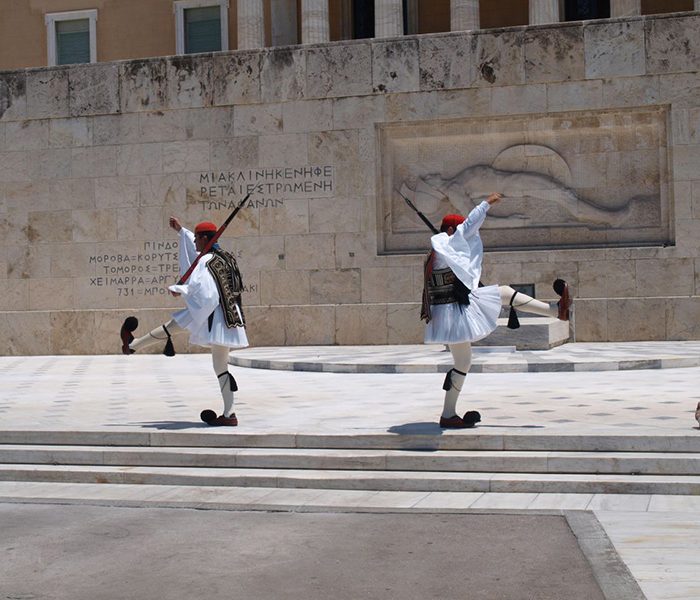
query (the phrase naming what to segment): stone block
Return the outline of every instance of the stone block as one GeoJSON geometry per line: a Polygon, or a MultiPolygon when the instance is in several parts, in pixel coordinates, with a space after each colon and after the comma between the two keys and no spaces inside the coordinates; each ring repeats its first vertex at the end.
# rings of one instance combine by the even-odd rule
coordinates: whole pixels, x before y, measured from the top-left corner
{"type": "Polygon", "coordinates": [[[33,180],[54,180],[70,178],[72,173],[72,152],[70,148],[59,148],[57,149],[48,149],[29,151],[28,156],[30,161],[31,167],[30,175],[33,180]]]}
{"type": "Polygon", "coordinates": [[[477,87],[484,86],[519,85],[525,82],[524,53],[524,31],[515,29],[509,30],[483,30],[471,36],[471,52],[473,57],[470,80],[477,87]]]}
{"type": "Polygon", "coordinates": [[[139,120],[141,135],[139,142],[158,142],[188,140],[194,139],[209,140],[213,135],[213,116],[218,109],[201,108],[202,109],[144,112],[139,114],[139,120]]]}
{"type": "Polygon", "coordinates": [[[293,134],[263,135],[258,137],[259,151],[259,160],[257,166],[278,167],[282,165],[304,165],[308,164],[308,136],[303,133],[297,133],[293,134]]]}
{"type": "Polygon", "coordinates": [[[4,187],[5,204],[8,211],[20,211],[27,212],[31,210],[54,209],[61,209],[62,207],[53,201],[53,196],[49,203],[49,183],[44,181],[33,181],[35,182],[15,183],[6,183],[4,187]]]}
{"type": "Polygon", "coordinates": [[[578,267],[578,263],[574,262],[562,262],[548,263],[528,263],[522,265],[522,283],[534,283],[536,287],[536,294],[538,299],[558,299],[552,288],[552,284],[556,278],[560,278],[564,279],[572,286],[574,295],[576,296],[579,282],[578,267]]]}
{"type": "Polygon", "coordinates": [[[404,302],[412,298],[413,286],[413,270],[409,267],[389,267],[385,268],[362,268],[362,299],[364,303],[387,302],[404,302]]]}
{"type": "Polygon", "coordinates": [[[23,120],[27,118],[26,77],[26,71],[0,73],[0,121],[6,121],[23,120]]]}
{"type": "Polygon", "coordinates": [[[72,233],[73,223],[70,211],[35,211],[28,214],[27,238],[30,243],[42,243],[65,242],[72,241],[72,233]]]}
{"type": "Polygon", "coordinates": [[[585,110],[598,109],[602,107],[602,80],[593,80],[595,81],[569,82],[547,84],[547,110],[554,112],[560,112],[570,110],[585,110]]]}
{"type": "Polygon", "coordinates": [[[0,336],[0,354],[12,356],[47,355],[47,332],[51,331],[49,311],[33,311],[17,312],[0,313],[0,328],[3,332],[3,336],[0,336]]]}
{"type": "Polygon", "coordinates": [[[259,162],[259,138],[256,136],[248,136],[246,137],[237,137],[225,140],[215,140],[211,142],[211,169],[214,171],[225,171],[258,166],[259,162]]]}
{"type": "Polygon", "coordinates": [[[567,342],[570,336],[569,323],[552,318],[533,317],[527,314],[519,313],[520,328],[513,330],[507,328],[507,318],[499,318],[497,329],[487,337],[475,343],[476,346],[515,346],[517,350],[547,350],[567,342]]]}
{"type": "Polygon", "coordinates": [[[244,289],[242,296],[242,301],[244,308],[251,306],[258,306],[261,304],[260,295],[260,277],[259,272],[251,269],[239,259],[239,266],[241,269],[243,279],[244,289]]]}
{"type": "Polygon", "coordinates": [[[308,98],[325,98],[368,94],[372,92],[372,66],[371,45],[365,41],[354,43],[312,47],[306,50],[306,93],[308,98]]]}
{"type": "Polygon", "coordinates": [[[91,311],[84,311],[67,310],[63,311],[51,311],[50,316],[50,344],[51,354],[66,355],[74,355],[93,354],[95,350],[95,313],[91,311]]]}
{"type": "Polygon", "coordinates": [[[8,279],[23,279],[46,278],[50,277],[50,256],[46,249],[36,245],[31,246],[27,245],[25,240],[25,245],[17,245],[7,246],[5,251],[7,263],[7,275],[8,279]]]}
{"type": "MultiPolygon", "coordinates": [[[[206,110],[210,115],[211,140],[220,139],[226,139],[231,138],[234,134],[234,113],[235,107],[231,106],[222,106],[206,110]]],[[[195,112],[202,112],[201,110],[195,112]]]]}
{"type": "Polygon", "coordinates": [[[72,212],[74,221],[73,232],[73,241],[78,242],[94,242],[117,239],[117,220],[115,210],[78,210],[72,212]]]}
{"type": "Polygon", "coordinates": [[[187,141],[171,142],[162,144],[163,173],[178,173],[206,171],[210,171],[210,145],[208,141],[202,140],[187,141]]]}
{"type": "Polygon", "coordinates": [[[335,343],[335,306],[305,306],[303,307],[288,307],[285,322],[285,337],[287,345],[330,345],[335,343]]]}
{"type": "Polygon", "coordinates": [[[256,346],[284,346],[286,342],[286,336],[285,327],[287,319],[287,307],[263,306],[251,306],[246,309],[246,330],[249,340],[256,346]]]}
{"type": "Polygon", "coordinates": [[[686,298],[672,298],[668,300],[666,307],[667,339],[672,340],[695,340],[700,339],[700,297],[697,295],[686,298]]]}
{"type": "Polygon", "coordinates": [[[93,122],[91,119],[79,118],[71,118],[69,119],[53,119],[49,121],[49,147],[54,148],[64,148],[90,146],[93,142],[93,122]]]}
{"type": "Polygon", "coordinates": [[[310,302],[310,276],[309,271],[261,271],[260,276],[260,295],[262,304],[267,305],[308,305],[310,302]]]}
{"type": "Polygon", "coordinates": [[[391,122],[400,121],[426,120],[438,113],[440,98],[439,92],[419,92],[415,93],[389,94],[386,98],[386,120],[391,122]]]}
{"type": "MultiPolygon", "coordinates": [[[[0,288],[0,311],[24,311],[29,309],[29,279],[7,279],[3,278],[0,288]]],[[[0,322],[2,322],[2,317],[0,317],[0,322]]]]}
{"type": "Polygon", "coordinates": [[[324,269],[335,269],[334,238],[332,234],[305,234],[285,236],[285,268],[289,270],[324,269]]]}
{"type": "Polygon", "coordinates": [[[636,281],[636,296],[671,296],[692,295],[694,291],[694,267],[693,260],[689,258],[682,259],[648,259],[635,261],[636,281]]]}
{"type": "Polygon", "coordinates": [[[354,199],[334,198],[309,199],[309,220],[311,233],[344,233],[357,232],[361,231],[362,209],[354,199]]]}
{"type": "Polygon", "coordinates": [[[262,56],[260,82],[262,102],[275,102],[299,99],[306,97],[306,50],[286,47],[268,49],[262,56]]]}
{"type": "Polygon", "coordinates": [[[363,304],[359,305],[336,305],[336,343],[340,345],[383,344],[388,344],[387,306],[383,304],[363,304]]]}
{"type": "Polygon", "coordinates": [[[166,59],[144,59],[134,60],[120,64],[119,83],[120,113],[128,113],[147,111],[158,111],[168,108],[168,88],[167,84],[168,66],[166,59]]]}
{"type": "Polygon", "coordinates": [[[126,144],[118,146],[116,158],[117,166],[117,175],[137,175],[158,174],[163,172],[163,144],[157,143],[148,143],[146,144],[126,144]]]}
{"type": "Polygon", "coordinates": [[[69,87],[68,76],[69,68],[55,68],[32,71],[27,71],[26,78],[26,91],[27,101],[26,116],[30,119],[55,118],[63,118],[71,116],[69,108],[69,87]]]}
{"type": "Polygon", "coordinates": [[[117,146],[92,146],[94,147],[76,148],[72,149],[72,177],[77,178],[108,177],[117,175],[117,146]]]}
{"type": "Polygon", "coordinates": [[[585,71],[584,60],[584,41],[583,28],[579,25],[564,26],[559,25],[548,30],[538,29],[526,31],[524,37],[524,68],[525,82],[532,83],[562,81],[583,79],[585,71]]]}
{"type": "Polygon", "coordinates": [[[70,116],[77,117],[104,114],[113,114],[119,112],[119,66],[114,63],[101,63],[88,65],[74,66],[69,70],[68,83],[68,88],[70,111],[70,116]]]}
{"type": "Polygon", "coordinates": [[[236,105],[252,103],[258,103],[261,99],[261,68],[263,55],[260,51],[240,52],[229,54],[216,54],[208,60],[211,70],[211,80],[213,87],[213,104],[217,106],[224,105],[236,105]]]}
{"type": "Polygon", "coordinates": [[[52,309],[56,310],[69,309],[75,307],[73,288],[73,278],[54,278],[47,278],[33,279],[29,280],[29,310],[47,310],[52,309]]]}
{"type": "Polygon", "coordinates": [[[136,144],[141,143],[143,140],[140,124],[140,114],[126,114],[122,115],[107,115],[97,116],[89,121],[85,118],[80,121],[92,123],[93,137],[93,143],[96,145],[113,145],[136,144]]]}
{"type": "Polygon", "coordinates": [[[492,101],[492,88],[470,88],[472,89],[442,91],[436,92],[437,114],[441,117],[470,117],[481,116],[490,114],[492,101]]]}
{"type": "Polygon", "coordinates": [[[109,209],[127,207],[137,207],[139,204],[139,181],[135,181],[133,177],[129,176],[123,176],[119,177],[104,177],[95,179],[95,188],[94,192],[95,200],[95,208],[100,209],[109,209]]]}
{"type": "Polygon", "coordinates": [[[242,136],[281,133],[283,128],[282,109],[282,104],[262,104],[258,105],[250,105],[236,106],[234,110],[234,136],[242,136]]]}
{"type": "Polygon", "coordinates": [[[283,207],[260,208],[260,231],[261,235],[287,235],[308,233],[309,229],[309,208],[308,201],[302,200],[286,200],[283,207]]]}
{"type": "Polygon", "coordinates": [[[136,241],[159,240],[165,235],[164,224],[164,219],[161,207],[140,207],[138,208],[125,208],[117,209],[117,239],[121,241],[136,241]]]}
{"type": "Polygon", "coordinates": [[[576,298],[574,308],[574,322],[575,326],[574,339],[578,342],[595,342],[603,340],[608,340],[608,319],[607,314],[608,300],[604,299],[596,299],[592,300],[580,298],[576,298]]]}
{"type": "Polygon", "coordinates": [[[292,101],[284,103],[282,107],[283,130],[286,132],[301,132],[322,131],[331,129],[333,120],[333,100],[308,100],[306,101],[292,101]]]}
{"type": "Polygon", "coordinates": [[[335,235],[336,244],[335,249],[337,268],[349,268],[370,266],[375,267],[384,266],[388,264],[387,256],[377,256],[377,243],[376,232],[346,233],[342,232],[335,235]]]}
{"type": "Polygon", "coordinates": [[[190,56],[174,56],[166,58],[167,109],[186,109],[207,107],[212,105],[213,100],[212,63],[212,57],[190,56]]]}
{"type": "Polygon", "coordinates": [[[5,125],[5,146],[8,151],[16,151],[45,149],[49,147],[49,126],[50,120],[33,120],[10,122],[5,125]]]}
{"type": "Polygon", "coordinates": [[[583,298],[598,298],[627,297],[636,295],[636,275],[634,262],[627,260],[594,260],[588,261],[582,260],[578,266],[579,283],[576,295],[583,298]]]}
{"type": "Polygon", "coordinates": [[[700,71],[700,38],[697,33],[700,21],[697,16],[689,17],[658,19],[649,19],[644,22],[646,37],[646,62],[647,72],[664,74],[674,72],[700,71]]]}
{"type": "Polygon", "coordinates": [[[659,103],[668,103],[672,104],[674,109],[681,108],[697,108],[697,99],[700,95],[700,79],[693,73],[682,73],[680,74],[672,74],[660,76],[659,103]]]}
{"type": "Polygon", "coordinates": [[[49,190],[50,204],[47,202],[44,206],[58,210],[72,210],[91,209],[95,207],[95,180],[91,178],[86,178],[82,179],[67,179],[55,181],[49,183],[49,190]]]}
{"type": "Polygon", "coordinates": [[[418,40],[408,38],[388,41],[374,41],[371,47],[372,51],[372,89],[375,93],[398,92],[411,92],[420,90],[420,74],[418,40]]]}
{"type": "Polygon", "coordinates": [[[424,324],[420,319],[420,303],[402,303],[400,304],[391,304],[387,306],[387,319],[388,337],[387,342],[390,344],[419,344],[423,342],[424,332],[424,324]]]}
{"type": "Polygon", "coordinates": [[[385,97],[382,95],[374,95],[370,96],[342,98],[333,99],[332,104],[332,129],[349,129],[358,127],[358,124],[369,125],[385,121],[385,97]]]}
{"type": "Polygon", "coordinates": [[[364,187],[363,183],[364,173],[359,152],[359,135],[357,130],[343,130],[313,133],[309,133],[309,163],[315,165],[330,165],[334,167],[335,187],[335,195],[341,197],[356,197],[362,193],[364,187]]]}
{"type": "Polygon", "coordinates": [[[660,80],[658,76],[629,77],[606,79],[602,83],[603,106],[608,107],[627,107],[653,105],[658,104],[660,99],[660,80]]]}
{"type": "Polygon", "coordinates": [[[49,250],[50,260],[50,273],[51,277],[62,278],[73,278],[84,277],[96,274],[96,263],[90,264],[90,258],[96,254],[96,248],[95,244],[89,243],[68,243],[51,245],[49,250]]]}
{"type": "Polygon", "coordinates": [[[474,71],[472,67],[472,49],[471,36],[461,35],[427,36],[420,37],[418,41],[419,46],[420,90],[432,90],[462,88],[469,87],[473,82],[474,71]]]}
{"type": "Polygon", "coordinates": [[[622,299],[608,300],[608,341],[615,341],[666,340],[666,299],[660,298],[635,298],[633,299],[622,299]]]}
{"type": "Polygon", "coordinates": [[[700,145],[678,145],[673,149],[672,156],[672,169],[673,175],[677,181],[692,181],[697,180],[700,172],[700,145]]]}
{"type": "Polygon", "coordinates": [[[355,304],[361,302],[361,296],[360,273],[359,269],[349,269],[329,270],[311,270],[310,275],[311,304],[355,304]]]}
{"type": "Polygon", "coordinates": [[[237,259],[245,280],[248,272],[255,272],[259,270],[272,270],[284,268],[284,242],[285,238],[282,236],[261,236],[242,239],[233,239],[230,247],[240,253],[240,258],[237,259]]]}
{"type": "Polygon", "coordinates": [[[585,52],[585,76],[590,79],[602,77],[626,77],[646,74],[644,23],[640,20],[617,20],[612,22],[588,23],[584,28],[585,52]]]}
{"type": "Polygon", "coordinates": [[[491,89],[491,113],[496,114],[540,113],[546,111],[547,99],[547,87],[542,84],[532,85],[504,86],[491,89]]]}

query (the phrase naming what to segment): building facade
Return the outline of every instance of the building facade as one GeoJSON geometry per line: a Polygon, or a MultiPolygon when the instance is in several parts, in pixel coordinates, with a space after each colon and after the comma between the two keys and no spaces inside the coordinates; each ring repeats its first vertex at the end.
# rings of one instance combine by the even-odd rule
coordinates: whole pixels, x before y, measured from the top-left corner
{"type": "MultiPolygon", "coordinates": [[[[177,242],[167,220],[173,214],[189,225],[205,219],[221,222],[249,191],[252,197],[224,236],[223,245],[237,254],[246,285],[244,300],[251,338],[255,345],[404,343],[422,340],[419,305],[429,233],[398,194],[407,194],[434,223],[446,212],[465,212],[493,188],[506,194],[485,225],[485,282],[530,285],[539,297],[554,298],[550,283],[557,277],[568,279],[576,290],[575,331],[577,341],[700,339],[700,21],[698,13],[677,13],[421,34],[116,61],[100,59],[100,29],[96,35],[97,63],[0,71],[0,354],[70,354],[118,352],[116,333],[126,314],[137,314],[144,329],[163,321],[179,303],[164,292],[177,275],[177,242]]],[[[85,34],[71,25],[58,35],[85,34]]],[[[107,0],[98,6],[97,25],[102,21],[107,0]]],[[[96,10],[76,1],[68,9],[96,10]]]]}

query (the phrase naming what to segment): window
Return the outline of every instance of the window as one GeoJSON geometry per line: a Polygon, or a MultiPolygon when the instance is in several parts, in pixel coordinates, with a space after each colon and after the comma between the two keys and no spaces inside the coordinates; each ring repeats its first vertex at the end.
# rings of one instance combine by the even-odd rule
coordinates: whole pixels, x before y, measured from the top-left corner
{"type": "Polygon", "coordinates": [[[228,0],[179,0],[174,3],[176,22],[176,54],[187,54],[222,51],[228,50],[228,0]]]}
{"type": "Polygon", "coordinates": [[[96,32],[97,10],[74,11],[58,13],[49,13],[45,15],[45,22],[47,30],[48,66],[97,62],[96,49],[96,32]]]}
{"type": "Polygon", "coordinates": [[[610,17],[610,0],[566,0],[565,5],[565,21],[587,20],[610,17]]]}

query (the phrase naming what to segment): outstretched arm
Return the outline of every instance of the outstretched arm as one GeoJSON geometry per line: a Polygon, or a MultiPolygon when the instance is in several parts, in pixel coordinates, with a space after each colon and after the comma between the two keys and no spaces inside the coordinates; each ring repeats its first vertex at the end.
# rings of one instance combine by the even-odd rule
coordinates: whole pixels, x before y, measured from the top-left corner
{"type": "Polygon", "coordinates": [[[465,221],[457,227],[456,233],[466,239],[476,234],[483,223],[486,217],[487,212],[490,206],[500,200],[502,196],[500,193],[491,193],[485,201],[483,201],[472,210],[465,221]]]}

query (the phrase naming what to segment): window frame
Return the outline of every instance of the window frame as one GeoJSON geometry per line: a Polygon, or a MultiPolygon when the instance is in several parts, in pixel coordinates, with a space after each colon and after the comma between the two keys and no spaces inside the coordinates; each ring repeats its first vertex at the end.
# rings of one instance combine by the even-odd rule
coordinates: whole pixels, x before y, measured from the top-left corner
{"type": "Polygon", "coordinates": [[[203,8],[207,7],[218,6],[220,10],[221,28],[221,51],[229,51],[229,35],[228,18],[229,0],[174,0],[173,9],[175,16],[176,40],[176,55],[186,55],[185,43],[184,16],[185,10],[193,8],[203,8]]]}
{"type": "Polygon", "coordinates": [[[81,10],[45,14],[45,24],[47,28],[47,59],[49,67],[59,66],[57,63],[57,45],[56,26],[57,22],[64,21],[83,20],[87,19],[89,23],[90,62],[85,64],[97,63],[96,24],[98,17],[98,9],[81,10]]]}

